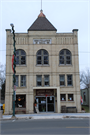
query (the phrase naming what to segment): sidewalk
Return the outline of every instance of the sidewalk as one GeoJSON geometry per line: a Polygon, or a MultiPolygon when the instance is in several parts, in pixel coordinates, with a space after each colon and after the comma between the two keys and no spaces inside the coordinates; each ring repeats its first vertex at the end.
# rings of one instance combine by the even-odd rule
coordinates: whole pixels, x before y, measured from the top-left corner
{"type": "MultiPolygon", "coordinates": [[[[14,115],[16,116],[16,119],[57,119],[70,118],[90,118],[90,113],[40,113],[38,114],[18,114],[14,115]]],[[[2,120],[10,120],[12,117],[12,115],[3,115],[2,118],[2,120]]]]}

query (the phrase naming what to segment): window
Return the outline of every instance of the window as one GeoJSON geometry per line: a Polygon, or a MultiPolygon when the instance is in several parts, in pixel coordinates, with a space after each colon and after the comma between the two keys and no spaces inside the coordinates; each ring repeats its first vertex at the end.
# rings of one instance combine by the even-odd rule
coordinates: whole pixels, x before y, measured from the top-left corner
{"type": "Polygon", "coordinates": [[[60,75],[60,86],[65,86],[65,75],[60,75]]]}
{"type": "Polygon", "coordinates": [[[18,84],[20,83],[18,81],[20,80],[18,79],[19,77],[20,76],[16,75],[16,81],[15,85],[18,87],[20,86],[18,84]]]}
{"type": "Polygon", "coordinates": [[[49,86],[49,75],[43,75],[45,76],[39,75],[37,75],[36,78],[37,86],[49,86]]]}
{"type": "Polygon", "coordinates": [[[67,65],[71,64],[71,52],[69,50],[65,49],[64,49],[60,51],[59,56],[59,64],[62,65],[67,65]]]}
{"type": "Polygon", "coordinates": [[[61,94],[61,101],[66,101],[66,94],[61,94]]]}
{"type": "Polygon", "coordinates": [[[42,76],[41,75],[37,75],[37,86],[42,86],[42,76]]]}
{"type": "Polygon", "coordinates": [[[26,75],[21,75],[21,87],[26,87],[26,75]]]}
{"type": "Polygon", "coordinates": [[[72,82],[72,75],[67,75],[67,84],[68,86],[72,86],[73,85],[72,82]]]}
{"type": "Polygon", "coordinates": [[[49,75],[44,75],[44,86],[49,86],[49,75]]]}
{"type": "Polygon", "coordinates": [[[86,92],[83,92],[84,102],[86,102],[86,92]]]}
{"type": "Polygon", "coordinates": [[[16,50],[16,65],[25,65],[26,63],[26,54],[24,50],[16,50]]]}
{"type": "Polygon", "coordinates": [[[48,56],[49,58],[48,53],[46,50],[39,50],[37,53],[37,65],[46,65],[49,63],[48,60],[49,62],[48,58],[49,60],[48,56]]]}
{"type": "Polygon", "coordinates": [[[73,94],[68,94],[68,101],[74,101],[73,98],[73,94]]]}

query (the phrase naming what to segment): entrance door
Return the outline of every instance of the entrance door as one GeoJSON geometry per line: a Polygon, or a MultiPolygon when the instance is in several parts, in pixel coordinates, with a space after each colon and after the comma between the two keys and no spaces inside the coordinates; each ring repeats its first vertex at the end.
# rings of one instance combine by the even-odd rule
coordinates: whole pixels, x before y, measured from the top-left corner
{"type": "Polygon", "coordinates": [[[50,112],[54,112],[54,97],[50,96],[48,97],[47,98],[47,111],[50,112]]]}
{"type": "Polygon", "coordinates": [[[36,96],[37,105],[39,112],[54,112],[55,105],[54,102],[55,104],[54,100],[54,96],[50,96],[44,97],[46,96],[40,97],[42,96],[38,97],[36,96]]]}

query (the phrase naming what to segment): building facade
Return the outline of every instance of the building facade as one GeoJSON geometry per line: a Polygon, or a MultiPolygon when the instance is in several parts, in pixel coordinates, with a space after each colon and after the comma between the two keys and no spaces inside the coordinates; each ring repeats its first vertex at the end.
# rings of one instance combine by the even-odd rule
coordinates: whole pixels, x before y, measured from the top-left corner
{"type": "MultiPolygon", "coordinates": [[[[25,113],[34,113],[35,111],[34,103],[37,102],[37,106],[39,111],[42,112],[55,112],[60,113],[61,111],[61,106],[65,105],[67,107],[75,107],[77,108],[77,112],[81,112],[80,97],[80,90],[79,67],[78,46],[78,30],[73,28],[72,32],[66,33],[57,33],[57,29],[51,24],[41,10],[41,11],[38,17],[28,30],[27,33],[15,33],[16,43],[16,87],[17,85],[16,91],[15,112],[22,111],[25,113]]],[[[12,62],[13,48],[13,36],[10,29],[6,29],[6,82],[5,103],[5,114],[12,114],[13,85],[13,77],[12,66],[11,60],[12,62]]]]}

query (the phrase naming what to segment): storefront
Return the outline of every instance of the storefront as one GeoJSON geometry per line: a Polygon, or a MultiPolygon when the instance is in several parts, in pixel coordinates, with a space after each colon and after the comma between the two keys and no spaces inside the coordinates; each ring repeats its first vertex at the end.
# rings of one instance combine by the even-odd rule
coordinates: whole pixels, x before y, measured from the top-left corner
{"type": "Polygon", "coordinates": [[[26,113],[26,95],[16,95],[15,108],[15,113],[26,113]]]}
{"type": "Polygon", "coordinates": [[[61,109],[60,111],[60,87],[33,87],[34,99],[34,113],[35,111],[35,102],[36,100],[36,105],[37,107],[39,112],[55,112],[60,113],[61,109]]]}
{"type": "Polygon", "coordinates": [[[36,90],[36,94],[35,99],[37,103],[37,105],[39,112],[54,112],[55,110],[55,103],[54,90],[52,89],[43,89],[45,90],[42,89],[40,90],[36,90]]]}

